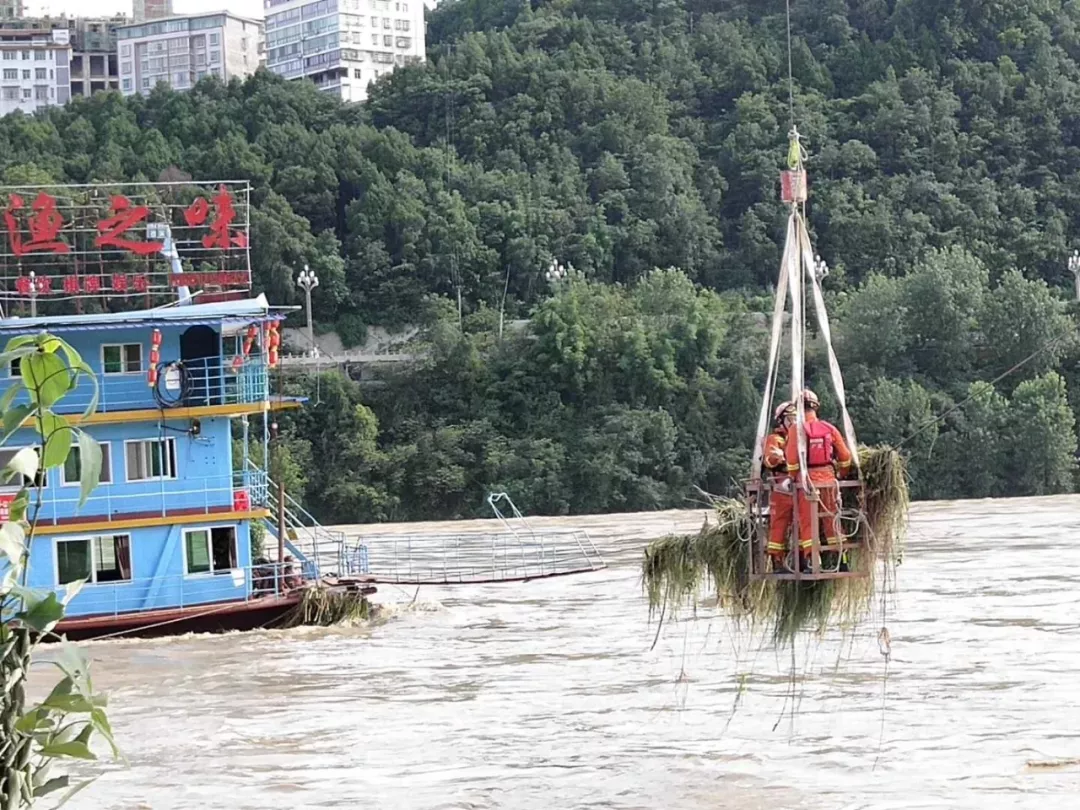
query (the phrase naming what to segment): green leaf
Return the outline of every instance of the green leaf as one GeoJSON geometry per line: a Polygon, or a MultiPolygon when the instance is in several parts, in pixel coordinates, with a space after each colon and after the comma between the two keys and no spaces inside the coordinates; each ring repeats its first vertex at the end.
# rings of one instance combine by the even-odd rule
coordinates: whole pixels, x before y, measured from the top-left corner
{"type": "Polygon", "coordinates": [[[75,436],[72,428],[65,420],[45,409],[39,416],[42,435],[46,438],[43,456],[42,465],[45,469],[51,469],[62,466],[70,453],[75,436]]]}
{"type": "Polygon", "coordinates": [[[33,350],[36,344],[38,338],[34,335],[24,335],[11,338],[3,349],[5,354],[20,348],[28,347],[33,350]]]}
{"type": "Polygon", "coordinates": [[[96,760],[97,758],[85,743],[76,741],[43,746],[40,752],[43,755],[49,757],[61,757],[74,758],[86,760],[96,760]]]}
{"type": "Polygon", "coordinates": [[[15,398],[23,389],[20,384],[12,383],[0,398],[0,413],[6,413],[11,406],[15,398]]]}
{"type": "Polygon", "coordinates": [[[0,552],[15,566],[20,564],[26,550],[25,539],[25,532],[21,524],[14,522],[7,522],[0,525],[0,552]]]}
{"type": "Polygon", "coordinates": [[[26,735],[33,733],[43,721],[47,720],[47,713],[39,708],[35,708],[22,716],[15,724],[15,730],[19,733],[26,735]]]}
{"type": "Polygon", "coordinates": [[[5,434],[9,434],[16,430],[31,414],[34,410],[33,406],[25,404],[21,404],[8,409],[3,412],[3,427],[5,434]]]}
{"type": "Polygon", "coordinates": [[[39,798],[60,789],[68,787],[70,783],[70,777],[64,774],[63,776],[55,777],[45,782],[34,790],[34,797],[39,798]]]}
{"type": "Polygon", "coordinates": [[[67,793],[62,796],[55,807],[59,808],[66,804],[72,797],[83,790],[95,781],[96,781],[96,777],[82,781],[71,788],[67,793]]]}
{"type": "Polygon", "coordinates": [[[27,447],[19,450],[5,467],[5,480],[9,480],[19,475],[29,480],[33,480],[37,474],[39,466],[38,452],[35,448],[27,447]]]}
{"type": "Polygon", "coordinates": [[[30,494],[28,489],[24,487],[19,492],[16,497],[9,506],[9,517],[11,521],[15,522],[24,521],[29,506],[29,498],[30,494]]]}
{"type": "Polygon", "coordinates": [[[86,583],[86,579],[81,579],[66,584],[64,587],[64,595],[61,601],[65,608],[79,594],[86,583]]]}
{"type": "Polygon", "coordinates": [[[105,712],[102,708],[94,708],[91,713],[91,722],[96,730],[109,744],[114,758],[123,759],[122,753],[114,740],[112,727],[105,712]]]}
{"type": "Polygon", "coordinates": [[[84,505],[93,489],[99,484],[102,465],[102,453],[100,445],[93,437],[83,431],[79,431],[78,437],[79,445],[80,485],[80,497],[79,506],[84,505]]]}
{"type": "Polygon", "coordinates": [[[69,366],[72,368],[77,368],[81,366],[86,366],[78,351],[62,338],[56,337],[54,339],[65,355],[69,366]]]}
{"type": "MultiPolygon", "coordinates": [[[[80,359],[77,363],[70,363],[72,368],[88,377],[92,384],[92,391],[90,399],[83,413],[83,419],[95,413],[99,399],[99,382],[97,377],[92,368],[80,359]]],[[[77,381],[77,375],[73,377],[73,389],[77,381]]]]}
{"type": "Polygon", "coordinates": [[[47,596],[20,613],[16,614],[16,618],[22,623],[38,632],[43,633],[51,631],[64,615],[64,606],[57,598],[55,593],[50,591],[47,596]]]}
{"type": "Polygon", "coordinates": [[[32,401],[44,407],[50,407],[71,389],[72,373],[60,357],[53,353],[36,352],[23,359],[21,363],[22,377],[30,393],[32,401]]]}
{"type": "Polygon", "coordinates": [[[73,688],[77,688],[87,678],[89,671],[89,661],[84,651],[75,645],[66,642],[57,646],[57,653],[51,662],[72,680],[73,688]]]}
{"type": "Polygon", "coordinates": [[[61,712],[70,713],[87,714],[92,712],[95,707],[92,701],[86,697],[80,694],[68,694],[64,695],[51,696],[41,705],[46,708],[61,712]]]}

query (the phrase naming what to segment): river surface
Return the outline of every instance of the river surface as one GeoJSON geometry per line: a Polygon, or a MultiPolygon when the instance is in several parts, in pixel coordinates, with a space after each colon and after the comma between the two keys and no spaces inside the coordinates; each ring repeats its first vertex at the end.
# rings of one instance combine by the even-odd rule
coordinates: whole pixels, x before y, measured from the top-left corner
{"type": "Polygon", "coordinates": [[[852,638],[800,643],[795,651],[797,678],[792,682],[792,653],[739,635],[711,609],[664,626],[656,642],[637,572],[642,547],[649,537],[698,528],[703,512],[673,512],[550,521],[586,527],[610,566],[601,572],[524,584],[380,589],[378,599],[391,605],[384,620],[360,627],[90,643],[98,686],[111,692],[113,723],[130,766],[112,768],[68,806],[89,809],[326,808],[571,810],[575,808],[745,808],[948,808],[1072,810],[1080,800],[1080,498],[924,504],[913,511],[908,550],[887,616],[892,646],[888,672],[879,646],[880,614],[852,638]]]}

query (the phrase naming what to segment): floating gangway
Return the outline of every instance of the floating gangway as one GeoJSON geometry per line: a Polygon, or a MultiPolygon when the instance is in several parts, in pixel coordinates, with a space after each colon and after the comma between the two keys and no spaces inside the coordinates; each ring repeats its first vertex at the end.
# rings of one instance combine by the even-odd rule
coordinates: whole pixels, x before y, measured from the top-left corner
{"type": "Polygon", "coordinates": [[[489,494],[487,501],[497,520],[491,530],[446,533],[364,534],[349,540],[350,547],[366,549],[369,578],[376,583],[407,585],[442,585],[520,582],[603,570],[607,565],[586,531],[572,528],[535,531],[505,492],[489,494]],[[510,516],[505,515],[500,506],[509,510],[510,516]]]}

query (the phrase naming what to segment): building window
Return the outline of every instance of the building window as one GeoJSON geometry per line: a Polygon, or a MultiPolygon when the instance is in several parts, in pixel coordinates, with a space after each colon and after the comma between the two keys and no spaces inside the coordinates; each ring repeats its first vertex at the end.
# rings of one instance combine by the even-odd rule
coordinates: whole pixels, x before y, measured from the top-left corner
{"type": "Polygon", "coordinates": [[[356,68],[358,69],[354,69],[354,78],[357,79],[362,79],[362,69],[356,68]]]}
{"type": "Polygon", "coordinates": [[[373,34],[371,35],[372,41],[372,45],[377,46],[378,44],[378,36],[377,34],[373,34]]]}
{"type": "Polygon", "coordinates": [[[126,582],[132,580],[130,536],[120,534],[56,540],[57,580],[58,587],[81,579],[91,583],[126,582]]]}
{"type": "Polygon", "coordinates": [[[35,86],[34,90],[35,92],[35,99],[41,101],[43,100],[46,101],[49,99],[49,86],[35,86]]]}
{"type": "Polygon", "coordinates": [[[148,77],[143,77],[142,82],[142,87],[144,88],[148,88],[151,86],[150,83],[150,78],[148,77]]]}
{"type": "Polygon", "coordinates": [[[386,47],[391,47],[393,44],[393,35],[385,35],[383,39],[383,45],[386,47]]]}
{"type": "Polygon", "coordinates": [[[407,13],[409,9],[408,8],[408,3],[402,3],[402,9],[401,7],[402,12],[403,12],[407,13]]]}
{"type": "Polygon", "coordinates": [[[129,61],[122,62],[121,71],[123,75],[130,75],[132,72],[132,63],[129,61]]]}
{"type": "Polygon", "coordinates": [[[25,80],[30,80],[32,75],[30,70],[23,70],[22,73],[22,78],[25,80]]]}
{"type": "Polygon", "coordinates": [[[125,57],[130,57],[131,53],[131,44],[124,44],[121,48],[121,55],[125,57]]]}
{"type": "MultiPolygon", "coordinates": [[[[79,486],[81,473],[80,449],[77,444],[72,446],[68,456],[61,470],[61,486],[79,486]]],[[[99,480],[100,484],[109,484],[113,483],[111,465],[111,444],[107,442],[99,443],[102,455],[101,471],[99,480]]]]}
{"type": "Polygon", "coordinates": [[[104,374],[142,373],[142,344],[134,344],[112,345],[102,345],[102,367],[104,374]]]}
{"type": "Polygon", "coordinates": [[[391,19],[389,18],[383,18],[383,28],[386,29],[390,29],[391,27],[391,19]]]}
{"type": "Polygon", "coordinates": [[[30,100],[32,97],[32,90],[29,88],[24,88],[22,91],[22,98],[25,100],[30,100]]]}
{"type": "Polygon", "coordinates": [[[209,43],[211,46],[215,46],[219,45],[220,40],[219,39],[219,34],[215,33],[211,33],[209,36],[209,43]]]}
{"type": "Polygon", "coordinates": [[[21,52],[22,56],[22,60],[27,61],[29,61],[31,57],[30,56],[30,51],[25,51],[25,50],[21,52]]]}
{"type": "Polygon", "coordinates": [[[35,51],[34,57],[36,61],[47,61],[48,54],[45,50],[35,51]]]}
{"type": "Polygon", "coordinates": [[[211,63],[220,62],[221,54],[219,50],[211,50],[209,53],[209,60],[211,63]]]}
{"type": "Polygon", "coordinates": [[[122,83],[123,89],[129,91],[132,89],[132,84],[131,79],[125,78],[122,83]]]}
{"type": "Polygon", "coordinates": [[[372,15],[371,19],[371,23],[372,27],[377,27],[378,25],[378,17],[372,15]]]}
{"type": "Polygon", "coordinates": [[[13,51],[3,51],[3,61],[13,61],[17,60],[18,56],[17,52],[13,51]]]}
{"type": "Polygon", "coordinates": [[[19,71],[16,69],[4,69],[3,74],[4,80],[18,80],[19,76],[19,71]]]}
{"type": "MultiPolygon", "coordinates": [[[[2,90],[4,100],[13,101],[17,101],[19,98],[19,87],[4,87],[2,90]]],[[[17,366],[14,363],[11,372],[12,376],[18,376],[17,366]]]]}
{"type": "Polygon", "coordinates": [[[410,21],[408,20],[403,20],[402,23],[402,30],[405,31],[409,31],[410,29],[410,21]]]}
{"type": "Polygon", "coordinates": [[[47,68],[36,68],[35,71],[35,80],[47,80],[47,68]]]}
{"type": "Polygon", "coordinates": [[[184,530],[185,570],[187,574],[225,573],[238,567],[238,559],[235,527],[230,526],[184,530]]]}
{"type": "Polygon", "coordinates": [[[188,82],[189,76],[188,72],[178,72],[174,74],[174,82],[176,86],[186,86],[188,82]]]}
{"type": "Polygon", "coordinates": [[[126,481],[130,482],[167,479],[176,479],[177,473],[175,438],[166,439],[130,440],[125,442],[126,481]]]}

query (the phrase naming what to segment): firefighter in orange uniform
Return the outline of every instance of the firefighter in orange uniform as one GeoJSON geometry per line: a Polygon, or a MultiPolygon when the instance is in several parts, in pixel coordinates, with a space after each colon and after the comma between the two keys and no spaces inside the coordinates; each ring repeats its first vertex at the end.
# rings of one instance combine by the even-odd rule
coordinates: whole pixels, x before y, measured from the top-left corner
{"type": "MultiPolygon", "coordinates": [[[[823,520],[825,528],[822,544],[832,545],[838,543],[841,537],[839,488],[837,484],[838,477],[844,477],[850,469],[853,456],[836,426],[818,418],[819,400],[813,391],[805,389],[802,394],[805,411],[805,423],[807,474],[819,501],[819,517],[823,520]]],[[[810,503],[807,498],[800,497],[798,518],[800,551],[803,557],[803,571],[809,571],[813,532],[810,503]]],[[[796,423],[792,419],[788,430],[785,451],[788,472],[794,479],[799,470],[799,460],[796,423]]]]}
{"type": "Polygon", "coordinates": [[[786,555],[788,534],[793,520],[793,502],[791,494],[791,480],[786,469],[786,448],[788,426],[795,418],[795,406],[790,402],[784,402],[774,411],[774,430],[765,438],[763,458],[764,465],[770,474],[772,487],[769,497],[769,537],[766,549],[771,560],[773,573],[785,570],[784,559],[786,555]]]}

